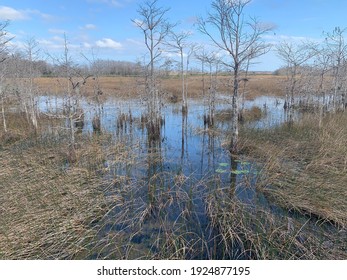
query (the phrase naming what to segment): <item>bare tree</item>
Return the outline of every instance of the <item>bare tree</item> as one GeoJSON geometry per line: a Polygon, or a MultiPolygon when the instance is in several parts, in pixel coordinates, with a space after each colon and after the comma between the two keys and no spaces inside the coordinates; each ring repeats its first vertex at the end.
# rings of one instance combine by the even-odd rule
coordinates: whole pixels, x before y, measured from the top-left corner
{"type": "Polygon", "coordinates": [[[0,89],[1,107],[1,111],[2,115],[4,132],[7,133],[7,126],[4,106],[6,95],[6,89],[7,87],[5,83],[6,75],[6,66],[4,63],[8,56],[8,44],[13,38],[8,36],[7,28],[9,24],[9,20],[4,22],[0,22],[0,89]]]}
{"type": "Polygon", "coordinates": [[[295,101],[295,95],[298,90],[298,82],[301,77],[297,74],[299,74],[299,70],[303,69],[304,64],[314,57],[316,53],[316,47],[313,43],[309,42],[303,42],[299,44],[295,44],[291,42],[283,41],[277,47],[277,53],[280,58],[286,63],[286,68],[287,72],[288,82],[286,93],[286,98],[284,106],[285,109],[289,108],[291,112],[293,108],[295,101]]]}
{"type": "Polygon", "coordinates": [[[206,51],[204,47],[200,46],[199,49],[199,51],[195,53],[195,58],[199,61],[201,62],[201,75],[202,89],[202,93],[204,97],[205,95],[205,61],[206,51]]]}
{"type": "Polygon", "coordinates": [[[9,21],[3,21],[5,22],[0,22],[0,63],[5,61],[7,57],[8,48],[8,44],[13,38],[14,37],[9,37],[8,34],[7,30],[6,30],[9,25],[9,21]]]}
{"type": "Polygon", "coordinates": [[[100,74],[101,76],[103,66],[102,63],[95,63],[100,61],[101,60],[97,60],[96,57],[94,50],[91,50],[91,58],[88,58],[86,55],[82,54],[82,55],[89,63],[91,67],[94,82],[93,85],[93,98],[96,104],[94,115],[92,122],[93,131],[97,133],[101,133],[101,116],[103,108],[102,103],[102,98],[103,92],[100,81],[100,74]]]}
{"type": "Polygon", "coordinates": [[[212,10],[208,15],[207,19],[198,19],[198,26],[200,31],[208,36],[215,46],[229,55],[230,61],[223,61],[223,64],[231,70],[233,82],[232,95],[232,137],[229,148],[232,153],[238,153],[238,132],[239,96],[240,72],[250,60],[254,59],[265,53],[269,50],[269,45],[262,42],[262,35],[271,30],[271,27],[260,23],[256,18],[251,17],[246,21],[244,18],[244,10],[251,0],[216,0],[212,2],[212,10]]]}
{"type": "Polygon", "coordinates": [[[189,37],[190,35],[191,37],[191,32],[183,32],[177,33],[171,30],[170,35],[170,39],[167,44],[174,52],[178,52],[180,59],[179,65],[181,77],[182,85],[182,112],[187,112],[187,101],[186,82],[186,78],[185,63],[184,56],[186,55],[188,59],[186,62],[187,65],[189,62],[189,57],[187,52],[185,55],[185,49],[189,50],[190,45],[187,41],[189,37]]]}
{"type": "Polygon", "coordinates": [[[3,122],[3,128],[5,133],[9,132],[8,131],[7,128],[7,124],[5,112],[5,101],[6,95],[5,97],[7,87],[5,83],[6,73],[4,68],[2,65],[0,73],[0,89],[1,107],[1,114],[3,122]]]}
{"type": "Polygon", "coordinates": [[[76,145],[75,137],[76,131],[79,127],[83,126],[84,120],[84,114],[83,110],[80,105],[81,95],[81,90],[86,83],[88,78],[92,75],[85,75],[78,66],[73,63],[73,59],[70,55],[69,44],[66,35],[64,35],[64,46],[63,44],[64,52],[61,58],[56,58],[52,57],[55,62],[59,67],[55,68],[60,70],[59,77],[62,77],[64,79],[57,79],[58,84],[64,89],[65,97],[64,95],[63,114],[54,116],[58,118],[63,118],[67,120],[68,127],[69,131],[69,152],[70,160],[73,161],[75,160],[75,143],[76,145]]]}
{"type": "MultiPolygon", "coordinates": [[[[194,43],[192,43],[188,45],[188,49],[186,51],[186,66],[185,75],[186,75],[191,72],[190,65],[190,61],[193,56],[194,58],[194,56],[196,52],[199,48],[198,44],[194,43]]],[[[186,98],[188,95],[188,79],[185,79],[185,88],[186,98]]]]}
{"type": "Polygon", "coordinates": [[[332,62],[333,76],[333,107],[335,111],[338,106],[339,101],[338,96],[340,93],[342,98],[343,109],[345,105],[345,97],[346,93],[344,92],[343,83],[346,74],[344,70],[346,65],[347,45],[345,42],[344,35],[346,29],[342,29],[336,26],[332,33],[325,33],[326,37],[325,39],[326,45],[329,51],[332,62]]]}
{"type": "Polygon", "coordinates": [[[37,114],[37,110],[36,105],[37,101],[36,99],[37,89],[35,85],[34,79],[37,75],[34,68],[34,63],[38,58],[39,51],[38,46],[38,42],[33,38],[29,38],[25,45],[25,53],[27,61],[27,71],[26,84],[24,89],[25,93],[25,103],[26,103],[25,107],[27,108],[26,112],[36,132],[38,128],[37,114]]]}
{"type": "Polygon", "coordinates": [[[159,59],[162,52],[160,48],[163,44],[172,27],[165,17],[169,9],[160,7],[158,7],[158,0],[149,0],[140,5],[137,11],[140,17],[139,19],[132,19],[133,23],[143,32],[145,44],[149,55],[149,61],[146,68],[146,75],[145,92],[147,97],[147,101],[149,126],[149,133],[155,138],[159,137],[160,133],[161,113],[161,100],[156,79],[155,70],[155,64],[159,59]]]}
{"type": "Polygon", "coordinates": [[[332,60],[331,56],[327,50],[328,49],[323,46],[322,48],[321,46],[317,48],[315,57],[314,58],[314,68],[317,69],[319,77],[318,90],[318,94],[321,94],[323,98],[322,102],[323,102],[324,107],[326,104],[326,90],[324,86],[325,84],[325,77],[327,73],[331,70],[331,60],[332,60]]]}
{"type": "MultiPolygon", "coordinates": [[[[209,70],[208,75],[209,73],[209,79],[207,99],[208,107],[208,113],[204,117],[204,125],[213,126],[214,122],[215,107],[216,97],[217,86],[218,68],[221,61],[219,56],[217,52],[213,51],[206,51],[203,47],[200,52],[196,54],[197,59],[201,61],[203,68],[206,64],[209,70]],[[215,67],[215,71],[213,71],[213,67],[215,67]]],[[[203,84],[205,83],[205,79],[203,75],[203,84]]],[[[203,98],[206,98],[205,94],[203,98]]]]}

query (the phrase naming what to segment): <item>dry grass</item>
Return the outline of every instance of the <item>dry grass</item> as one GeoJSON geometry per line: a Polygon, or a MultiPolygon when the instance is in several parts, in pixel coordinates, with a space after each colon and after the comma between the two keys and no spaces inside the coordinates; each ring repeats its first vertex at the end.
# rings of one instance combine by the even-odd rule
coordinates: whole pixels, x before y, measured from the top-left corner
{"type": "MultiPolygon", "coordinates": [[[[97,231],[93,225],[95,220],[102,218],[109,208],[117,202],[117,197],[113,197],[113,202],[105,197],[103,187],[104,181],[97,173],[97,168],[93,169],[77,165],[67,165],[69,156],[64,131],[57,135],[44,134],[46,123],[56,122],[43,116],[39,120],[42,129],[35,134],[33,128],[29,126],[25,117],[21,114],[7,114],[9,133],[1,132],[0,153],[0,247],[0,259],[72,259],[89,257],[92,245],[98,242],[95,238],[97,231]]],[[[96,150],[95,144],[91,145],[84,151],[94,158],[94,162],[100,161],[100,150],[96,150]]],[[[77,154],[81,157],[82,151],[78,150],[77,154]]]]}
{"type": "MultiPolygon", "coordinates": [[[[106,134],[90,136],[78,135],[73,163],[70,159],[70,153],[65,144],[66,139],[63,131],[57,136],[32,135],[30,128],[24,129],[26,120],[19,115],[11,115],[11,130],[13,130],[12,124],[24,122],[21,136],[10,142],[0,144],[0,205],[1,209],[0,222],[0,259],[128,259],[180,259],[189,258],[200,254],[200,248],[204,242],[199,234],[193,231],[187,220],[194,218],[194,213],[191,209],[191,197],[182,186],[191,179],[166,172],[155,172],[147,178],[133,178],[130,173],[138,169],[153,170],[160,166],[160,159],[153,150],[150,159],[137,149],[136,145],[128,146],[120,138],[116,141],[106,134]],[[173,209],[178,212],[178,217],[173,223],[170,219],[173,209]],[[170,186],[167,182],[176,182],[170,186]]],[[[201,184],[197,184],[194,193],[199,194],[201,184]]]]}
{"type": "MultiPolygon", "coordinates": [[[[105,96],[116,96],[126,98],[139,96],[143,87],[143,78],[139,77],[120,77],[100,77],[99,81],[101,89],[105,96]]],[[[283,96],[282,82],[285,77],[272,75],[250,75],[248,78],[246,96],[247,99],[255,98],[256,96],[267,95],[283,96]]],[[[47,94],[63,94],[67,86],[67,81],[61,78],[37,78],[36,82],[42,93],[47,94]]],[[[172,75],[171,77],[162,79],[159,81],[162,92],[170,96],[174,95],[181,99],[181,78],[172,75]]],[[[188,91],[188,97],[199,98],[203,97],[203,79],[201,75],[193,75],[187,77],[188,91]]],[[[224,76],[220,76],[218,79],[218,91],[226,93],[230,91],[230,77],[224,76]]],[[[94,96],[94,89],[96,85],[96,80],[92,78],[89,78],[82,91],[86,96],[94,96]]],[[[205,74],[205,92],[208,92],[209,82],[209,77],[205,74]]]]}
{"type": "Polygon", "coordinates": [[[264,194],[272,205],[276,205],[274,209],[258,207],[254,208],[241,204],[234,196],[230,196],[230,192],[222,192],[209,202],[209,211],[212,223],[218,230],[222,239],[220,247],[225,249],[233,243],[239,246],[240,250],[247,258],[276,259],[347,259],[347,206],[346,202],[347,198],[347,130],[345,124],[347,120],[347,114],[332,114],[325,117],[321,128],[315,115],[307,115],[300,121],[289,126],[285,124],[280,127],[262,130],[242,130],[241,137],[243,143],[242,148],[245,156],[257,162],[262,162],[261,173],[257,186],[258,195],[264,194]]]}
{"type": "Polygon", "coordinates": [[[267,75],[251,75],[249,78],[249,83],[248,81],[247,87],[248,95],[247,93],[245,98],[250,99],[254,98],[258,96],[284,96],[284,89],[283,84],[286,78],[285,76],[267,75]]]}
{"type": "Polygon", "coordinates": [[[217,253],[227,259],[305,259],[346,259],[347,255],[346,250],[346,240],[346,231],[334,232],[324,227],[319,220],[316,224],[307,217],[307,218],[293,214],[271,210],[265,207],[244,205],[238,201],[236,197],[232,195],[232,189],[220,191],[209,199],[208,214],[210,215],[211,225],[217,234],[214,235],[217,253]]]}
{"type": "Polygon", "coordinates": [[[339,114],[326,117],[322,127],[318,127],[318,120],[312,115],[304,118],[298,123],[290,127],[286,125],[272,130],[253,132],[245,132],[246,145],[254,157],[260,157],[265,164],[263,170],[265,174],[263,184],[270,185],[274,187],[265,191],[279,203],[289,209],[294,209],[310,215],[314,215],[322,219],[333,222],[342,227],[347,227],[347,174],[346,170],[347,156],[347,130],[345,124],[347,120],[347,114],[339,114]]]}
{"type": "Polygon", "coordinates": [[[12,149],[1,150],[0,174],[1,182],[0,186],[1,192],[0,200],[1,210],[0,222],[2,226],[0,232],[0,259],[68,259],[88,255],[89,247],[95,233],[90,223],[99,216],[103,215],[106,206],[105,199],[100,188],[101,183],[99,179],[91,174],[86,170],[76,168],[62,169],[62,156],[57,153],[57,147],[51,148],[40,146],[16,151],[12,149]]]}
{"type": "MultiPolygon", "coordinates": [[[[234,186],[223,187],[217,176],[198,181],[177,171],[170,172],[162,169],[162,159],[155,151],[155,147],[144,147],[137,143],[130,145],[106,134],[95,136],[77,135],[78,144],[73,162],[69,161],[70,154],[65,144],[67,139],[61,130],[57,135],[43,135],[39,130],[35,135],[23,115],[8,114],[11,137],[2,133],[0,139],[0,225],[0,259],[79,259],[88,258],[111,259],[179,259],[200,258],[303,259],[347,259],[347,214],[346,202],[347,196],[347,143],[346,114],[326,116],[320,128],[315,117],[305,117],[298,123],[266,130],[249,130],[241,132],[242,147],[247,157],[262,163],[262,175],[257,186],[258,195],[264,194],[279,210],[245,205],[236,198],[234,186]],[[206,224],[200,224],[199,216],[203,210],[194,208],[195,200],[204,200],[206,207],[206,224]]],[[[163,86],[175,88],[174,83],[173,78],[163,82],[163,86]]],[[[45,123],[53,121],[42,117],[39,121],[43,131],[45,123]]],[[[253,115],[257,115],[260,110],[254,109],[253,115]]],[[[197,86],[200,77],[191,77],[196,79],[197,86]]]]}

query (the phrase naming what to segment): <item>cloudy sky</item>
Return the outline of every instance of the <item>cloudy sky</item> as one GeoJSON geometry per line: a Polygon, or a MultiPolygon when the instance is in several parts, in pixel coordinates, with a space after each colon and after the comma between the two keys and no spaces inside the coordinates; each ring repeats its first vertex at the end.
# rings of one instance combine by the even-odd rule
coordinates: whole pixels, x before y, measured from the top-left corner
{"type": "MultiPolygon", "coordinates": [[[[0,21],[10,20],[9,32],[13,37],[12,45],[20,49],[28,39],[33,37],[39,42],[41,51],[43,57],[48,53],[55,55],[61,53],[65,34],[67,36],[71,51],[77,56],[82,52],[87,54],[92,48],[97,57],[133,61],[141,58],[145,52],[143,40],[143,35],[139,29],[135,27],[131,20],[139,17],[137,11],[138,5],[144,0],[5,0],[0,0],[0,21]]],[[[331,31],[337,26],[343,28],[347,27],[347,1],[341,0],[253,0],[246,12],[264,22],[273,24],[276,28],[265,36],[266,41],[275,44],[282,40],[300,41],[308,39],[316,41],[321,40],[323,31],[331,31]]],[[[194,25],[197,16],[205,16],[211,4],[211,0],[159,0],[158,4],[163,7],[170,8],[167,16],[171,22],[181,22],[177,27],[177,31],[190,30],[193,34],[191,41],[208,44],[207,39],[199,33],[194,25]]],[[[274,70],[281,66],[281,61],[271,52],[258,60],[259,63],[254,66],[254,70],[274,70]]]]}

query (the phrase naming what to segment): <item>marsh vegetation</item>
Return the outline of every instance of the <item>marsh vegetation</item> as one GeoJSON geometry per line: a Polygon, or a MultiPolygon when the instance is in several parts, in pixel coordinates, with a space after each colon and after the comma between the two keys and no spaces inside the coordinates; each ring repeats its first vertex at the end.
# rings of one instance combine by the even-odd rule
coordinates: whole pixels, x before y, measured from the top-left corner
{"type": "MultiPolygon", "coordinates": [[[[346,118],[345,113],[327,114],[320,123],[315,112],[297,114],[296,121],[290,125],[282,107],[284,100],[279,97],[261,97],[245,102],[245,115],[240,132],[242,141],[239,155],[231,156],[227,148],[230,126],[228,119],[229,112],[223,94],[216,101],[216,116],[213,128],[203,122],[208,108],[199,98],[189,99],[189,113],[182,115],[180,103],[167,104],[163,109],[164,120],[159,141],[150,137],[143,112],[147,109],[138,100],[109,97],[104,103],[100,117],[101,134],[93,131],[94,104],[89,97],[82,98],[80,104],[85,113],[83,128],[76,127],[74,153],[69,146],[70,137],[67,120],[54,117],[64,104],[62,96],[51,95],[38,98],[38,131],[28,125],[28,121],[15,100],[8,105],[12,112],[8,112],[8,133],[1,133],[1,203],[2,207],[1,258],[10,259],[22,258],[103,259],[161,259],[234,259],[345,258],[346,244],[345,186],[346,182],[345,131],[342,125],[346,118]]],[[[269,76],[268,83],[277,78],[269,76]]]]}
{"type": "MultiPolygon", "coordinates": [[[[1,74],[0,189],[0,259],[347,259],[347,151],[346,78],[346,62],[340,52],[345,49],[341,29],[334,29],[321,47],[313,44],[296,46],[283,43],[277,50],[287,65],[273,74],[251,73],[248,69],[250,60],[268,47],[257,42],[268,29],[257,29],[257,22],[253,22],[255,35],[256,41],[245,40],[243,47],[254,52],[241,51],[240,59],[223,66],[223,59],[188,43],[189,34],[171,33],[174,26],[165,22],[144,23],[152,18],[147,12],[154,13],[163,20],[167,10],[157,6],[157,1],[148,1],[138,9],[144,20],[134,22],[144,33],[150,60],[143,64],[121,64],[132,76],[111,76],[103,61],[88,61],[90,67],[81,67],[73,63],[65,36],[64,53],[51,67],[50,77],[43,77],[42,66],[35,57],[37,45],[32,39],[27,44],[26,53],[16,57],[4,48],[9,41],[4,40],[8,23],[1,25],[1,74]],[[178,71],[164,71],[159,66],[161,52],[158,48],[165,45],[179,51],[178,71]],[[202,66],[200,71],[189,71],[187,57],[182,55],[184,49],[202,66]],[[172,40],[164,43],[166,36],[172,40]]],[[[214,1],[214,8],[222,8],[220,16],[234,15],[229,20],[242,16],[244,6],[250,1],[235,1],[235,10],[230,11],[226,1],[214,1]]],[[[205,24],[219,16],[211,14],[209,20],[200,19],[201,29],[208,34],[205,24]]],[[[231,49],[236,58],[239,50],[231,49]]]]}

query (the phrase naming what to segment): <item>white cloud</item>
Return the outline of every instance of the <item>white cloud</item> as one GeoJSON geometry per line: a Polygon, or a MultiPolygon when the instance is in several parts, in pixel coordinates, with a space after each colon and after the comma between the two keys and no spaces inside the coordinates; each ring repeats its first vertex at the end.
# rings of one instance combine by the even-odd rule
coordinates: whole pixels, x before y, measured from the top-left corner
{"type": "Polygon", "coordinates": [[[13,21],[20,20],[26,20],[30,19],[32,15],[35,15],[40,17],[44,20],[49,21],[53,20],[55,17],[51,15],[43,13],[38,10],[33,10],[29,9],[23,10],[18,10],[11,7],[5,6],[0,6],[0,20],[9,20],[13,21]]]}
{"type": "Polygon", "coordinates": [[[23,20],[28,19],[26,12],[14,9],[10,7],[4,6],[0,6],[0,19],[3,20],[23,20]]]}
{"type": "Polygon", "coordinates": [[[96,25],[92,24],[86,24],[86,25],[81,28],[81,29],[88,30],[95,30],[96,29],[96,25]]]}
{"type": "MultiPolygon", "coordinates": [[[[53,37],[49,39],[38,39],[37,41],[42,49],[49,53],[52,52],[59,51],[59,52],[64,50],[64,43],[65,43],[63,38],[56,36],[53,37]]],[[[80,50],[80,45],[68,43],[68,46],[69,50],[80,50]]]]}
{"type": "Polygon", "coordinates": [[[58,49],[62,48],[62,45],[60,44],[55,43],[52,41],[45,39],[39,39],[37,40],[40,45],[44,48],[49,49],[47,50],[54,49],[58,49]]]}
{"type": "Polygon", "coordinates": [[[96,46],[102,48],[109,48],[118,50],[122,48],[122,44],[113,40],[109,38],[104,38],[101,40],[96,41],[96,46]]]}
{"type": "Polygon", "coordinates": [[[53,36],[52,39],[53,41],[58,42],[63,44],[65,41],[65,39],[61,37],[57,36],[53,36]]]}
{"type": "Polygon", "coordinates": [[[84,48],[92,48],[93,47],[90,43],[84,42],[83,45],[84,48]]]}

